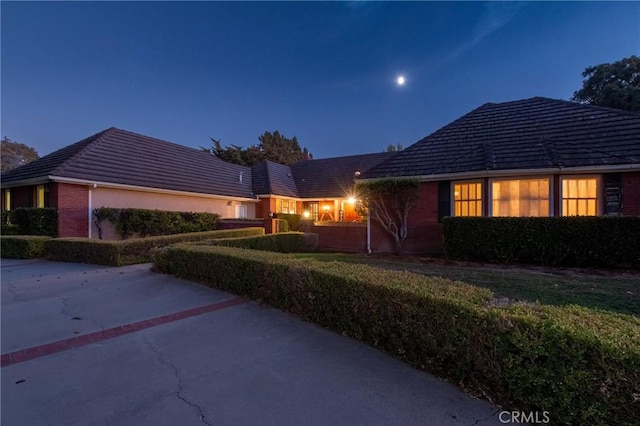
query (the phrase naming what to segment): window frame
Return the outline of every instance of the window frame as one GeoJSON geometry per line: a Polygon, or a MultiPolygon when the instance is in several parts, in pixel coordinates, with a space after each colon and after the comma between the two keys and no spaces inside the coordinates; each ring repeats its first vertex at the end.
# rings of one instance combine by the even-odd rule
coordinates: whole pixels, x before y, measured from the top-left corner
{"type": "Polygon", "coordinates": [[[487,207],[488,217],[554,217],[554,205],[555,195],[554,186],[554,175],[522,175],[524,176],[516,175],[518,176],[490,178],[488,181],[487,195],[487,207]],[[493,201],[494,203],[493,194],[493,186],[494,182],[518,181],[535,180],[546,180],[548,181],[549,190],[548,199],[549,203],[547,215],[545,216],[495,216],[494,214],[493,201]]]}
{"type": "MultiPolygon", "coordinates": [[[[577,217],[582,216],[587,217],[602,216],[604,205],[604,199],[602,187],[603,180],[602,175],[584,174],[577,175],[563,175],[559,176],[559,185],[558,190],[559,194],[558,199],[559,206],[558,213],[560,217],[577,217]],[[579,180],[582,179],[596,179],[596,210],[595,215],[574,215],[570,216],[565,214],[563,210],[564,193],[563,188],[563,182],[566,180],[579,180]]],[[[574,199],[581,199],[579,198],[571,198],[574,199]]]]}
{"type": "Polygon", "coordinates": [[[450,186],[450,192],[451,196],[450,205],[450,213],[451,217],[480,217],[484,216],[484,212],[485,200],[484,194],[485,190],[484,185],[485,182],[482,180],[473,179],[475,180],[451,181],[450,186]],[[455,213],[455,205],[456,201],[455,196],[455,185],[468,185],[471,184],[480,184],[480,198],[472,200],[471,199],[463,200],[459,200],[459,202],[463,202],[480,201],[480,214],[474,216],[468,215],[463,215],[457,216],[455,213]]]}

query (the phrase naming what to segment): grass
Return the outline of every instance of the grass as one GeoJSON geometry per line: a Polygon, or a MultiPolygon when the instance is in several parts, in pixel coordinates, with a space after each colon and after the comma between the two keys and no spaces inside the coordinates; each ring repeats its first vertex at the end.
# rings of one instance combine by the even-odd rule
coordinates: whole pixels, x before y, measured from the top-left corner
{"type": "Polygon", "coordinates": [[[530,267],[526,266],[514,267],[457,262],[412,257],[374,256],[334,253],[305,253],[293,255],[298,258],[309,258],[329,262],[336,261],[363,264],[388,269],[404,270],[430,276],[439,276],[465,282],[492,290],[498,299],[503,298],[553,305],[575,305],[640,316],[640,273],[581,269],[530,267]]]}

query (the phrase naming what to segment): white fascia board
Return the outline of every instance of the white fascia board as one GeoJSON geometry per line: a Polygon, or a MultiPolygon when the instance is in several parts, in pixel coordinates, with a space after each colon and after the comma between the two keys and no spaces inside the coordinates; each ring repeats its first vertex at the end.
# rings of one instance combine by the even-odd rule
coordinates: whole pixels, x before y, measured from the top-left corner
{"type": "Polygon", "coordinates": [[[75,184],[82,185],[87,185],[93,187],[99,187],[127,190],[156,193],[171,195],[191,196],[195,197],[250,202],[257,203],[259,200],[252,198],[237,197],[213,194],[208,194],[193,192],[173,190],[146,187],[97,181],[53,176],[48,176],[48,179],[54,182],[75,184]]]}
{"type": "Polygon", "coordinates": [[[34,178],[17,181],[11,182],[6,184],[1,182],[1,189],[5,189],[23,186],[27,186],[44,184],[49,182],[48,177],[40,177],[38,178],[34,178]]]}

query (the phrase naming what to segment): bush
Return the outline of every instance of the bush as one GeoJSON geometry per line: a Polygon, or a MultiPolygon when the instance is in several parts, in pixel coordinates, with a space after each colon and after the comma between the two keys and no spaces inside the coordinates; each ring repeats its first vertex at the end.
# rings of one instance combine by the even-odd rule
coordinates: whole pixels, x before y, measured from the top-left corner
{"type": "Polygon", "coordinates": [[[546,217],[498,218],[479,217],[475,218],[443,218],[444,249],[449,258],[457,259],[508,263],[532,263],[546,265],[571,266],[591,266],[604,267],[627,266],[640,267],[640,217],[546,217]]]}
{"type": "Polygon", "coordinates": [[[1,210],[0,213],[0,225],[8,225],[9,223],[9,210],[1,210]]]}
{"type": "Polygon", "coordinates": [[[58,219],[58,213],[56,209],[50,208],[17,208],[8,212],[8,222],[13,225],[17,226],[19,235],[41,235],[53,237],[57,237],[58,219]]]}
{"type": "Polygon", "coordinates": [[[227,238],[208,241],[207,244],[257,250],[276,252],[282,253],[311,252],[315,250],[318,244],[318,234],[293,232],[282,233],[250,237],[227,238]]]}
{"type": "Polygon", "coordinates": [[[143,209],[125,208],[120,209],[116,208],[101,207],[93,210],[93,217],[99,231],[99,235],[102,235],[101,226],[103,221],[106,220],[114,224],[118,233],[124,238],[135,236],[140,237],[209,231],[218,229],[220,218],[219,214],[207,213],[179,212],[143,209]]]}
{"type": "Polygon", "coordinates": [[[287,225],[286,227],[286,231],[280,231],[283,232],[291,232],[296,231],[294,232],[300,231],[300,223],[302,216],[298,214],[292,214],[276,213],[273,218],[286,221],[287,225]]]}
{"type": "Polygon", "coordinates": [[[264,234],[264,228],[245,228],[239,229],[180,234],[132,239],[119,241],[109,241],[84,238],[59,238],[48,241],[46,247],[49,258],[53,260],[116,266],[120,266],[150,262],[156,249],[177,243],[209,240],[217,238],[228,238],[260,235],[264,234]]]}
{"type": "Polygon", "coordinates": [[[506,407],[526,411],[548,411],[553,424],[634,424],[640,416],[640,404],[636,402],[640,380],[640,318],[577,307],[526,306],[522,305],[496,307],[489,304],[493,294],[488,290],[436,277],[427,277],[406,272],[384,270],[362,265],[294,259],[282,254],[245,250],[229,247],[199,246],[182,244],[161,250],[154,259],[154,269],[256,299],[391,353],[416,367],[426,369],[506,407]]]}
{"type": "Polygon", "coordinates": [[[43,257],[45,254],[45,242],[50,240],[52,237],[44,236],[2,236],[0,239],[1,248],[0,246],[1,256],[4,258],[29,259],[43,257]]]}
{"type": "Polygon", "coordinates": [[[3,224],[5,225],[1,225],[1,228],[0,233],[3,235],[20,235],[20,231],[18,226],[17,225],[7,224],[3,224]]]}

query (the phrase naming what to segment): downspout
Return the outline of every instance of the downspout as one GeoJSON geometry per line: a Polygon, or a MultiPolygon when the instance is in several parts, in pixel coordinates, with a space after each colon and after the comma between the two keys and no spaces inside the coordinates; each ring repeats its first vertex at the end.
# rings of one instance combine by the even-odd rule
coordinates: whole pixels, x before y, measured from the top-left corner
{"type": "Polygon", "coordinates": [[[371,254],[371,229],[370,214],[368,214],[367,217],[367,254],[371,254]]]}
{"type": "MultiPolygon", "coordinates": [[[[88,193],[88,238],[92,239],[92,188],[90,185],[88,193]]],[[[95,188],[95,183],[94,186],[95,188]]]]}

